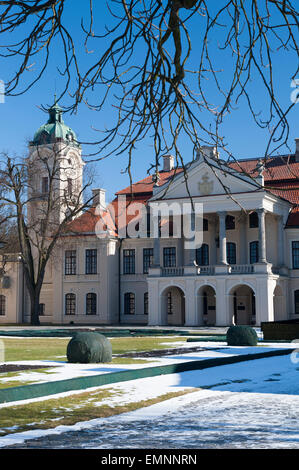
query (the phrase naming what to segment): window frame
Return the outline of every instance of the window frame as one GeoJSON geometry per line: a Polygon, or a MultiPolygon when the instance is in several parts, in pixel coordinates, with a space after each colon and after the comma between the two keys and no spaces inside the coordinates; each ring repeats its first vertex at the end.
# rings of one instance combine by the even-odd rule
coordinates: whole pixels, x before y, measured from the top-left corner
{"type": "Polygon", "coordinates": [[[124,293],[124,315],[135,315],[135,293],[131,292],[128,292],[124,293]]]}
{"type": "Polygon", "coordinates": [[[76,294],[70,292],[65,294],[65,316],[72,316],[76,315],[76,294]]]}
{"type": "Polygon", "coordinates": [[[131,274],[135,274],[135,249],[124,249],[123,252],[123,274],[126,275],[131,274]]]}
{"type": "Polygon", "coordinates": [[[2,294],[0,296],[0,316],[6,316],[6,296],[2,294]]]}
{"type": "Polygon", "coordinates": [[[200,248],[197,248],[196,251],[195,255],[196,257],[196,262],[198,266],[209,266],[209,245],[205,243],[203,243],[200,248]]]}
{"type": "Polygon", "coordinates": [[[92,248],[91,250],[90,248],[85,250],[85,273],[86,275],[97,274],[97,249],[92,248]]]}
{"type": "Polygon", "coordinates": [[[163,250],[163,267],[168,268],[176,267],[177,260],[176,259],[176,247],[164,247],[163,250]]]}
{"type": "Polygon", "coordinates": [[[258,262],[259,260],[259,241],[256,240],[249,243],[249,256],[250,264],[253,264],[258,262]],[[253,256],[252,249],[255,245],[256,247],[256,261],[253,260],[253,256]]]}
{"type": "Polygon", "coordinates": [[[237,256],[237,246],[235,242],[228,242],[226,243],[226,247],[227,263],[230,265],[234,265],[236,264],[237,256]],[[234,254],[233,252],[234,258],[234,262],[231,262],[230,257],[231,253],[229,253],[229,251],[231,247],[234,247],[234,254]]]}
{"type": "Polygon", "coordinates": [[[88,292],[85,297],[85,311],[86,315],[91,316],[97,315],[97,294],[93,292],[88,292]]]}
{"type": "Polygon", "coordinates": [[[77,250],[65,250],[65,268],[64,272],[66,276],[75,275],[77,274],[77,250]]]}
{"type": "Polygon", "coordinates": [[[292,249],[292,269],[299,269],[299,244],[299,240],[293,240],[292,243],[291,247],[292,249]],[[295,251],[294,244],[298,244],[298,247],[296,247],[297,252],[298,250],[298,254],[296,257],[295,255],[295,251]],[[295,260],[296,258],[297,263],[296,265],[295,260]]]}
{"type": "Polygon", "coordinates": [[[143,248],[143,274],[148,274],[149,270],[149,269],[153,264],[154,255],[154,251],[153,248],[143,248]],[[150,252],[151,254],[148,253],[150,252]]]}
{"type": "Polygon", "coordinates": [[[148,315],[149,311],[148,306],[149,308],[149,299],[148,292],[145,292],[144,295],[144,315],[148,315]]]}

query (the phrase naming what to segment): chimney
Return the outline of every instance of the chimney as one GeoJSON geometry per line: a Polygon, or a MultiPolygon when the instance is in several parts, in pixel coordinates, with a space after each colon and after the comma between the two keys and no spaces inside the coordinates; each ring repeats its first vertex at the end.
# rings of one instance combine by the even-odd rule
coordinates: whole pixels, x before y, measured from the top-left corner
{"type": "Polygon", "coordinates": [[[299,138],[296,138],[295,141],[296,146],[295,151],[295,161],[298,162],[299,162],[299,138]]]}
{"type": "Polygon", "coordinates": [[[209,158],[219,158],[219,152],[217,152],[216,147],[217,146],[209,146],[205,145],[197,148],[196,153],[196,160],[199,160],[204,157],[209,158]]]}
{"type": "Polygon", "coordinates": [[[98,206],[96,205],[100,205],[100,209],[105,209],[106,207],[106,198],[105,193],[106,195],[106,190],[102,188],[98,188],[96,189],[92,189],[93,199],[93,205],[98,206]]]}
{"type": "Polygon", "coordinates": [[[163,171],[171,171],[174,167],[174,157],[171,155],[164,155],[163,158],[163,171]]]}

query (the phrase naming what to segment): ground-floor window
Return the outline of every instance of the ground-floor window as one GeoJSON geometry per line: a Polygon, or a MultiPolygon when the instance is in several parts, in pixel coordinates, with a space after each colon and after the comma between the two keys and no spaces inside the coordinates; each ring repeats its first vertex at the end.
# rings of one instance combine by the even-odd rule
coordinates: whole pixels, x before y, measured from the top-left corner
{"type": "Polygon", "coordinates": [[[6,314],[6,297],[4,295],[0,295],[0,315],[3,316],[6,314]]]}
{"type": "Polygon", "coordinates": [[[149,304],[148,299],[148,292],[145,292],[144,295],[144,314],[147,315],[148,315],[148,308],[149,304]]]}
{"type": "Polygon", "coordinates": [[[45,314],[45,305],[44,303],[40,303],[39,306],[39,316],[44,316],[45,314]]]}
{"type": "Polygon", "coordinates": [[[69,293],[65,295],[65,315],[75,315],[76,311],[76,295],[72,293],[69,293]]]}
{"type": "Polygon", "coordinates": [[[299,314],[299,290],[296,290],[294,293],[294,298],[295,310],[295,314],[299,314]]]}
{"type": "Polygon", "coordinates": [[[173,309],[172,294],[171,292],[168,292],[167,297],[167,312],[168,314],[172,314],[173,313],[173,309]]]}
{"type": "Polygon", "coordinates": [[[124,296],[124,313],[127,314],[135,314],[135,294],[133,293],[125,293],[124,296]]]}
{"type": "Polygon", "coordinates": [[[97,295],[94,293],[88,293],[86,296],[86,315],[96,315],[97,313],[97,295]]]}

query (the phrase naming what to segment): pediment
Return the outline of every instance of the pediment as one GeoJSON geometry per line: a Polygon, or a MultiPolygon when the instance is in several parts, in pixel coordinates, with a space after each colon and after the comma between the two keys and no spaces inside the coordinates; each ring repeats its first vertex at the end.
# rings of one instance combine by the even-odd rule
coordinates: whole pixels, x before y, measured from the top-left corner
{"type": "Polygon", "coordinates": [[[230,194],[255,191],[260,188],[259,184],[253,179],[236,171],[231,169],[224,163],[215,161],[215,160],[208,161],[193,162],[187,170],[186,177],[183,172],[177,175],[174,179],[155,190],[152,200],[159,199],[172,199],[188,197],[204,197],[225,194],[229,191],[230,194]]]}

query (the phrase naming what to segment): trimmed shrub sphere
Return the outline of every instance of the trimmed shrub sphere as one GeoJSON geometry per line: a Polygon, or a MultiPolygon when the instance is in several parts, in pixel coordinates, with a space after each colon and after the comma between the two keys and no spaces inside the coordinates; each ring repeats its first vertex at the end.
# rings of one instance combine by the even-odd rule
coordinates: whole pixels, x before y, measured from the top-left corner
{"type": "Polygon", "coordinates": [[[73,337],[68,344],[67,349],[67,356],[68,362],[73,363],[102,363],[111,362],[112,358],[112,347],[110,341],[104,336],[98,333],[94,332],[77,332],[73,337]]]}
{"type": "Polygon", "coordinates": [[[232,326],[228,329],[226,337],[228,346],[257,346],[258,338],[255,330],[249,326],[232,326]]]}

